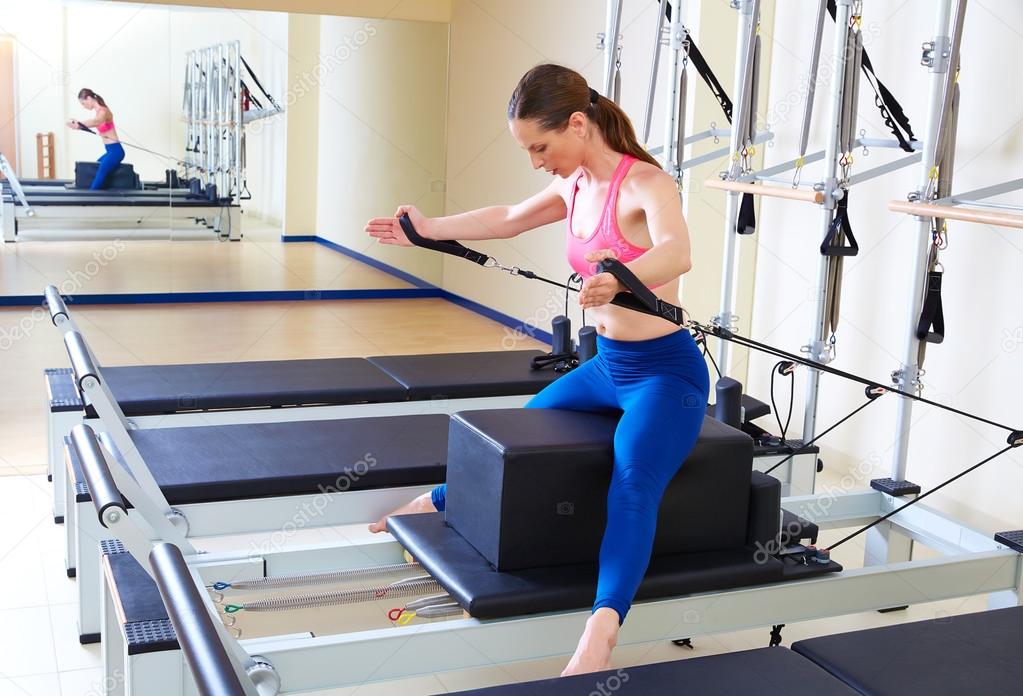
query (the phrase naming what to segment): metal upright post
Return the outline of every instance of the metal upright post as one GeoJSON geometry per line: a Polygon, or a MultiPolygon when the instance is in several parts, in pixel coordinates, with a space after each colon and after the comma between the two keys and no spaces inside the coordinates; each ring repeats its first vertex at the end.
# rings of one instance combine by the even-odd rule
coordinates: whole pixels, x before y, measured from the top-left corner
{"type": "MultiPolygon", "coordinates": [[[[742,115],[748,110],[748,82],[750,78],[751,58],[750,54],[755,36],[760,0],[732,0],[738,12],[737,45],[733,94],[734,104],[730,138],[733,153],[738,153],[744,146],[749,124],[742,115]]],[[[726,195],[724,250],[721,292],[720,312],[712,322],[731,330],[736,330],[734,307],[737,280],[738,242],[735,230],[738,214],[740,196],[738,192],[729,191],[726,195]]],[[[730,341],[717,341],[717,364],[723,376],[730,372],[731,348],[730,341]]],[[[739,157],[732,156],[728,172],[729,179],[737,177],[741,171],[739,157]]]]}
{"type": "MultiPolygon", "coordinates": [[[[841,130],[845,90],[852,87],[846,83],[846,65],[850,54],[849,33],[848,29],[852,11],[853,0],[836,0],[835,29],[831,65],[833,70],[827,130],[827,142],[825,150],[824,198],[821,210],[820,239],[824,239],[833,218],[837,202],[844,194],[839,187],[837,175],[841,150],[841,130]]],[[[815,289],[815,309],[809,345],[805,349],[812,360],[825,364],[832,360],[832,354],[826,341],[826,323],[829,257],[821,254],[818,259],[817,283],[815,289]]],[[[808,373],[802,440],[807,441],[815,437],[820,371],[811,368],[808,373]]],[[[858,73],[851,79],[859,79],[858,73]]]]}
{"type": "Polygon", "coordinates": [[[234,41],[235,50],[232,63],[233,85],[234,131],[233,176],[232,188],[229,192],[231,196],[240,196],[242,191],[242,182],[246,176],[243,167],[244,158],[241,151],[244,146],[243,135],[243,122],[241,76],[241,50],[240,41],[234,41]]]}
{"type": "MultiPolygon", "coordinates": [[[[952,13],[952,0],[940,0],[935,20],[934,38],[924,46],[923,64],[928,66],[931,74],[929,89],[927,119],[919,183],[913,197],[924,201],[933,185],[932,172],[941,149],[940,132],[949,103],[959,52],[967,0],[959,0],[950,38],[949,31],[949,19],[952,13]]],[[[919,353],[920,343],[916,333],[917,319],[922,312],[924,280],[928,269],[927,264],[931,240],[931,218],[919,218],[916,251],[910,283],[910,315],[907,321],[902,366],[893,376],[893,381],[902,390],[911,391],[919,388],[919,353]]],[[[896,443],[891,476],[896,481],[905,480],[913,404],[911,399],[900,398],[896,424],[896,443]]]]}
{"type": "Polygon", "coordinates": [[[619,43],[618,39],[621,25],[622,9],[622,0],[608,0],[607,9],[606,26],[602,42],[602,47],[604,51],[604,70],[602,94],[608,98],[617,101],[618,71],[617,67],[619,43]]]}
{"type": "Polygon", "coordinates": [[[664,151],[664,168],[676,181],[680,181],[682,175],[680,166],[682,154],[682,140],[679,136],[679,128],[684,129],[685,124],[679,121],[684,120],[685,98],[682,70],[685,54],[685,45],[688,33],[682,22],[682,0],[663,0],[669,3],[672,11],[669,33],[670,61],[668,80],[668,92],[666,101],[664,151]]]}

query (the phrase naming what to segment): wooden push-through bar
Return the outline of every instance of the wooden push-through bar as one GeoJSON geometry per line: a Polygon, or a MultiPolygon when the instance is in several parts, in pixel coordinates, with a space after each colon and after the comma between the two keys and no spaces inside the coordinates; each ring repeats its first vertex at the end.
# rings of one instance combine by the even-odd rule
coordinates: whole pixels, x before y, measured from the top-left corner
{"type": "Polygon", "coordinates": [[[945,219],[979,223],[1005,227],[1023,229],[1023,213],[1015,213],[1006,211],[988,210],[958,206],[942,205],[894,200],[889,202],[888,206],[890,210],[920,217],[945,219]]]}
{"type": "Polygon", "coordinates": [[[705,185],[708,188],[771,197],[802,201],[818,204],[822,204],[824,200],[824,193],[814,190],[786,188],[746,182],[740,182],[711,178],[706,180],[705,185]]]}

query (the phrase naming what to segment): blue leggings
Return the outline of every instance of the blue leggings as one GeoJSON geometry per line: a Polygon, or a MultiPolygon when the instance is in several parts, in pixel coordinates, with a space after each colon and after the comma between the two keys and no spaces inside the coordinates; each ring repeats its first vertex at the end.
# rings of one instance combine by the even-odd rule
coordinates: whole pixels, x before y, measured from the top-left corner
{"type": "MultiPolygon", "coordinates": [[[[598,586],[593,611],[605,606],[615,610],[623,622],[649,563],[656,529],[657,514],[664,491],[695,444],[703,422],[709,390],[709,377],[703,356],[688,331],[681,330],[663,337],[644,341],[620,341],[598,337],[598,356],[546,387],[527,404],[527,408],[554,408],[583,411],[623,411],[614,438],[614,467],[607,502],[607,524],[600,551],[598,586]]],[[[446,484],[433,489],[432,500],[437,510],[445,510],[446,484]]]]}
{"type": "Polygon", "coordinates": [[[125,156],[125,152],[121,143],[107,143],[105,146],[106,152],[98,159],[99,165],[93,181],[89,190],[97,190],[102,189],[107,177],[123,160],[125,156]]]}

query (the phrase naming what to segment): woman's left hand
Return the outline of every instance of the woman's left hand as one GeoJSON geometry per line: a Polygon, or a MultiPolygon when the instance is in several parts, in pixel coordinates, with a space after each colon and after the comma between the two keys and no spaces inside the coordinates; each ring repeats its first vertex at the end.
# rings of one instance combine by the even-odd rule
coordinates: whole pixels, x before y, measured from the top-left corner
{"type": "Polygon", "coordinates": [[[78,121],[74,119],[70,119],[66,124],[68,128],[75,130],[77,130],[79,127],[78,121]]]}
{"type": "MultiPolygon", "coordinates": [[[[608,304],[616,295],[624,289],[616,278],[609,273],[603,272],[595,275],[585,280],[579,293],[579,303],[583,310],[608,304]]],[[[585,257],[586,262],[595,264],[607,258],[618,258],[613,250],[606,249],[588,253],[585,257]]]]}

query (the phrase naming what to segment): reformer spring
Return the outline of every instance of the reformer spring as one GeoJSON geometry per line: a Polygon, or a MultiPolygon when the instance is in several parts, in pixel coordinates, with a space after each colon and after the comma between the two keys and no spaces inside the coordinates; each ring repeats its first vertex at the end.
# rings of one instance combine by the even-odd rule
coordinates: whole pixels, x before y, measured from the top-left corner
{"type": "Polygon", "coordinates": [[[421,576],[398,581],[389,585],[373,588],[347,590],[283,597],[273,597],[240,604],[229,604],[224,607],[225,614],[233,614],[241,611],[256,612],[281,611],[362,603],[385,598],[393,598],[410,597],[442,589],[438,582],[429,576],[421,576]]]}
{"type": "Polygon", "coordinates": [[[418,562],[387,565],[371,568],[350,569],[326,573],[286,576],[269,577],[228,582],[216,582],[207,587],[220,593],[226,590],[235,590],[240,591],[297,587],[312,585],[332,584],[347,581],[420,569],[418,562]]]}

